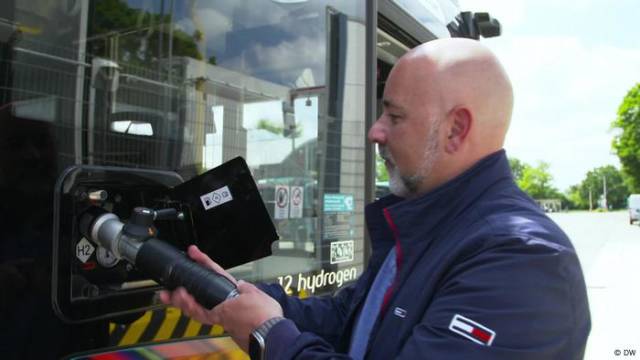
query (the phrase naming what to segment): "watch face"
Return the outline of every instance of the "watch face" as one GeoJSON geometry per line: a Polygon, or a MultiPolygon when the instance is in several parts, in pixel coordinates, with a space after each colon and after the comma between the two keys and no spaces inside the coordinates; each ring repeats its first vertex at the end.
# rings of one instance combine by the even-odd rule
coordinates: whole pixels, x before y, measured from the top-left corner
{"type": "Polygon", "coordinates": [[[261,336],[253,333],[250,335],[249,348],[249,355],[252,360],[261,360],[263,357],[264,341],[261,336]]]}

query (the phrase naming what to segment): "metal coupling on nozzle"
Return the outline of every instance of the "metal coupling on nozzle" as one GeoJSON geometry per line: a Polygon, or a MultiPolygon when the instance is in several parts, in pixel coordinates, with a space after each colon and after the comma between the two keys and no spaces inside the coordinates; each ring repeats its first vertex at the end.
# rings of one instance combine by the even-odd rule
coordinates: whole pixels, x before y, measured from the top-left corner
{"type": "Polygon", "coordinates": [[[239,296],[239,292],[238,292],[237,288],[234,288],[234,289],[230,291],[225,300],[231,299],[239,296]]]}
{"type": "Polygon", "coordinates": [[[123,257],[121,253],[118,245],[122,229],[124,225],[116,215],[108,212],[102,208],[96,207],[91,207],[80,216],[79,223],[79,230],[82,235],[89,240],[103,247],[112,253],[116,258],[120,259],[123,257]]]}

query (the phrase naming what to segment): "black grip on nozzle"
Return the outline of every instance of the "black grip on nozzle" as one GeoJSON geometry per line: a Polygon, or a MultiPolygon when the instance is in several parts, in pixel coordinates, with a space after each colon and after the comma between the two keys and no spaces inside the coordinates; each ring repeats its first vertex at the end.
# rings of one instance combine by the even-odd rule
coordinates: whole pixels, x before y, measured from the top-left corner
{"type": "Polygon", "coordinates": [[[135,265],[141,271],[169,289],[174,289],[181,285],[195,298],[197,302],[209,310],[236,293],[236,286],[224,276],[193,261],[185,254],[165,242],[152,238],[143,243],[136,257],[135,265]]]}
{"type": "Polygon", "coordinates": [[[163,209],[155,210],[155,220],[173,220],[178,219],[178,211],[174,208],[167,208],[163,209]]]}

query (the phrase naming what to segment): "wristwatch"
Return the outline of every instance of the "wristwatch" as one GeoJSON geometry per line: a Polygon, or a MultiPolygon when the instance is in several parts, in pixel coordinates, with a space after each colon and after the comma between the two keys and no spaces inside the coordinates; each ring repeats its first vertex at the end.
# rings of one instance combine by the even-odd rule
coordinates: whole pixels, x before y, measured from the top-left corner
{"type": "Polygon", "coordinates": [[[267,335],[271,328],[276,324],[285,319],[282,317],[275,317],[265,321],[250,334],[249,345],[249,355],[251,360],[263,360],[265,356],[265,348],[267,335]]]}

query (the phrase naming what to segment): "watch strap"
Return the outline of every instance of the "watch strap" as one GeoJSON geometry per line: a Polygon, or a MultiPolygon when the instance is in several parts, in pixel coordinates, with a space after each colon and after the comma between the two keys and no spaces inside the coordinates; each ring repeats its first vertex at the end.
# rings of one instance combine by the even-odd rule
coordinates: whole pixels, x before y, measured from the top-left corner
{"type": "Polygon", "coordinates": [[[267,320],[255,329],[253,331],[254,334],[258,334],[259,335],[266,341],[266,340],[268,333],[274,325],[283,320],[284,320],[284,317],[277,316],[267,320]]]}

